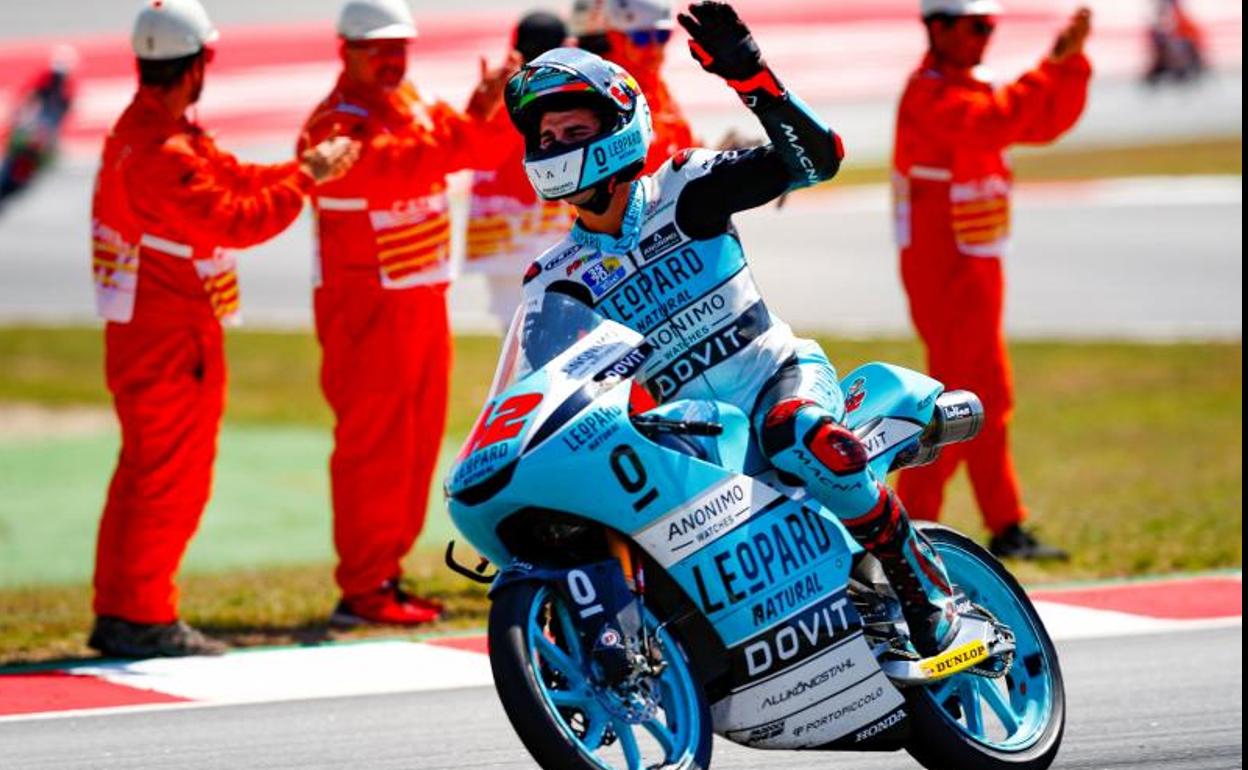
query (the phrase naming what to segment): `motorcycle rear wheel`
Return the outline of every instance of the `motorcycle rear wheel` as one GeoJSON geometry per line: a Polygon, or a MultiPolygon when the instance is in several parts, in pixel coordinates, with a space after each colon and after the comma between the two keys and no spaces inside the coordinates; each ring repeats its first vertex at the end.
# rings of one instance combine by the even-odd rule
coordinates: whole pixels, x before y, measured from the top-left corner
{"type": "Polygon", "coordinates": [[[656,679],[661,707],[651,719],[639,723],[621,718],[605,705],[613,696],[596,681],[585,647],[578,639],[571,620],[570,609],[550,587],[532,581],[506,586],[493,599],[489,619],[490,658],[496,689],[511,724],[534,759],[544,770],[642,770],[653,766],[671,770],[705,770],[709,765],[712,742],[711,718],[704,694],[679,644],[648,610],[643,615],[668,667],[656,679]]]}
{"type": "Polygon", "coordinates": [[[1065,721],[1064,685],[1056,650],[1028,596],[1009,572],[989,552],[970,539],[950,528],[927,522],[916,522],[942,557],[952,582],[966,593],[971,602],[987,609],[1014,632],[1017,649],[1010,671],[1004,677],[990,678],[966,671],[924,687],[908,688],[907,698],[913,721],[907,751],[926,768],[970,770],[1044,770],[1052,763],[1060,747],[1065,721]]]}

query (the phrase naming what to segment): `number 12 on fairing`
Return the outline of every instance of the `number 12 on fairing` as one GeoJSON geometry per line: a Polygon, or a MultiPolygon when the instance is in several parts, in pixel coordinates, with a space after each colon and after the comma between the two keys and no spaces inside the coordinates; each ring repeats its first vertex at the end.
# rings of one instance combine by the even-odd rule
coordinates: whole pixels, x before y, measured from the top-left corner
{"type": "Polygon", "coordinates": [[[543,400],[542,394],[521,394],[509,398],[497,406],[492,413],[484,412],[465,446],[464,456],[502,441],[514,438],[522,431],[526,418],[543,400]]]}

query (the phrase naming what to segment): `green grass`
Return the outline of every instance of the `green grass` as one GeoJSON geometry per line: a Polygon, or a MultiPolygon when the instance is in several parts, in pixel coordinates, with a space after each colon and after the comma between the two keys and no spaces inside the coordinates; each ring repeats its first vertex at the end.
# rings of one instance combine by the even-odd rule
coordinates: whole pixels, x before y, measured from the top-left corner
{"type": "MultiPolygon", "coordinates": [[[[179,581],[183,593],[182,616],[189,622],[237,646],[309,644],[346,639],[413,636],[390,627],[344,631],[331,630],[324,621],[338,598],[328,563],[243,569],[222,573],[188,573],[179,581]]],[[[70,660],[95,656],[85,645],[85,635],[92,621],[88,592],[83,586],[50,586],[0,590],[0,666],[50,660],[70,660]]],[[[480,628],[489,604],[483,588],[451,574],[431,554],[420,554],[408,559],[409,576],[414,587],[438,597],[445,605],[444,619],[434,625],[421,627],[421,634],[480,628]]]]}
{"type": "MultiPolygon", "coordinates": [[[[226,334],[230,379],[227,421],[237,424],[332,426],[332,416],[319,392],[319,349],[313,334],[248,331],[226,334]]],[[[111,409],[110,396],[102,384],[103,372],[102,331],[83,327],[37,327],[15,326],[0,329],[0,402],[23,402],[49,406],[96,405],[111,409]]],[[[462,436],[470,429],[492,377],[500,339],[489,336],[461,336],[456,339],[456,361],[451,399],[449,433],[462,436]]]]}
{"type": "MultiPolygon", "coordinates": [[[[1042,534],[1074,552],[1069,565],[1014,565],[1022,578],[1033,583],[1238,567],[1242,560],[1242,346],[1238,343],[1147,344],[1022,342],[1012,345],[1018,400],[1013,442],[1026,501],[1042,534]]],[[[331,637],[323,622],[334,599],[325,475],[329,417],[317,389],[318,350],[308,333],[230,333],[232,380],[215,497],[189,555],[183,589],[185,616],[240,644],[298,643],[331,637]]],[[[0,622],[0,663],[84,655],[83,637],[90,620],[87,584],[96,519],[115,451],[115,438],[95,432],[88,435],[0,437],[0,561],[0,622]],[[79,576],[61,584],[38,578],[40,571],[64,568],[79,576]]],[[[0,418],[6,403],[109,408],[101,372],[101,333],[90,328],[0,328],[0,418]]],[[[449,445],[469,429],[488,385],[499,340],[487,337],[460,337],[458,341],[449,445]]],[[[439,555],[424,549],[408,559],[418,589],[449,597],[450,616],[438,629],[454,629],[482,622],[483,592],[439,567],[439,555]]],[[[912,341],[820,339],[842,372],[870,359],[921,366],[921,351],[912,341]]],[[[949,523],[982,538],[966,482],[958,477],[948,496],[949,523]]],[[[437,548],[450,531],[435,497],[426,545],[437,548]]]]}
{"type": "MultiPolygon", "coordinates": [[[[1069,148],[1060,143],[1045,147],[1025,147],[1009,152],[1016,180],[1024,182],[1084,180],[1111,177],[1168,175],[1217,174],[1242,174],[1242,136],[1217,139],[1099,148],[1069,148]]],[[[836,189],[836,185],[855,184],[880,184],[889,182],[890,168],[885,165],[856,163],[851,152],[838,174],[834,184],[820,187],[801,194],[816,194],[836,189]]]]}

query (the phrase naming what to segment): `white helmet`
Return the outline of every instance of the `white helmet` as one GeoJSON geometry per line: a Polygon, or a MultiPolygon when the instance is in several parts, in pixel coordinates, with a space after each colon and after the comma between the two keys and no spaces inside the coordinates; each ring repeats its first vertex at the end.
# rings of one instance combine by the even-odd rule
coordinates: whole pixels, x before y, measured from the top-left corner
{"type": "Polygon", "coordinates": [[[619,32],[628,32],[651,29],[673,28],[671,3],[666,0],[605,0],[604,16],[606,29],[619,32]]]}
{"type": "Polygon", "coordinates": [[[921,14],[923,18],[936,14],[943,14],[951,16],[997,15],[1002,13],[1002,7],[998,0],[920,0],[921,14]]]}
{"type": "Polygon", "coordinates": [[[417,36],[417,31],[412,14],[405,0],[347,0],[341,8],[337,24],[338,35],[349,41],[390,39],[409,39],[417,36]]]}
{"type": "Polygon", "coordinates": [[[219,35],[199,0],[147,0],[135,21],[132,37],[132,48],[137,58],[149,60],[171,60],[196,54],[206,45],[216,41],[219,35]]]}

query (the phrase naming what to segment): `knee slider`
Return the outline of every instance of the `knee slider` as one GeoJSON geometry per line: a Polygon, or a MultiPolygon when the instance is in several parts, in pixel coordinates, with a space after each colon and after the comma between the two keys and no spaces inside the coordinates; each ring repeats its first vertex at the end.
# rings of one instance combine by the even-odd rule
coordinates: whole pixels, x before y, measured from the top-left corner
{"type": "Polygon", "coordinates": [[[868,456],[866,448],[854,433],[828,416],[820,419],[812,429],[808,431],[803,442],[818,461],[838,476],[846,476],[863,472],[867,466],[868,456]]]}

